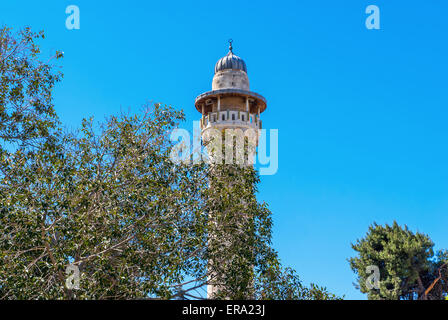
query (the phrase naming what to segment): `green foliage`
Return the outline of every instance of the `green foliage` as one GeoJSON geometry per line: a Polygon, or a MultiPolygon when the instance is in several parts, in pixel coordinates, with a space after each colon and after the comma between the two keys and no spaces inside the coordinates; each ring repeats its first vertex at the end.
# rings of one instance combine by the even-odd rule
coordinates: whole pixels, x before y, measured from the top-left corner
{"type": "Polygon", "coordinates": [[[170,298],[174,291],[174,285],[183,279],[184,274],[193,273],[200,265],[192,261],[196,248],[203,245],[203,217],[197,194],[204,181],[199,166],[174,166],[169,160],[170,141],[164,136],[183,115],[166,107],[156,106],[142,115],[113,117],[101,128],[94,128],[91,121],[85,121],[78,135],[63,136],[57,141],[55,149],[39,148],[25,161],[15,156],[7,170],[16,174],[3,177],[1,197],[0,232],[5,235],[0,243],[0,252],[3,262],[0,266],[0,296],[17,299],[32,298],[114,298],[144,298],[150,296],[170,298]],[[74,291],[65,289],[66,267],[73,264],[81,270],[81,289],[74,291]]]}
{"type": "Polygon", "coordinates": [[[208,267],[208,283],[216,287],[216,291],[213,297],[219,299],[225,298],[234,299],[298,299],[321,300],[338,299],[334,295],[327,292],[325,288],[321,288],[313,284],[308,288],[302,284],[299,278],[292,269],[282,267],[276,252],[271,248],[272,234],[272,215],[266,203],[258,203],[256,196],[259,179],[258,173],[250,166],[226,165],[213,165],[209,171],[209,178],[210,188],[205,190],[206,198],[206,208],[209,219],[208,228],[209,237],[206,258],[209,262],[208,267]]]}
{"type": "Polygon", "coordinates": [[[278,260],[270,264],[269,268],[257,276],[255,284],[255,296],[257,299],[268,300],[341,300],[343,299],[327,291],[326,287],[321,287],[313,283],[308,288],[304,285],[294,270],[290,268],[282,268],[278,261],[278,260]]]}
{"type": "Polygon", "coordinates": [[[362,293],[368,293],[368,298],[376,300],[381,299],[402,299],[406,300],[423,299],[441,299],[447,291],[446,284],[443,279],[439,282],[436,290],[432,290],[427,297],[425,291],[437,277],[438,270],[446,259],[446,252],[439,252],[435,257],[433,250],[434,244],[428,236],[419,232],[414,233],[406,227],[402,228],[395,221],[392,226],[387,225],[383,226],[375,224],[370,226],[366,237],[351,245],[353,249],[358,252],[358,256],[349,259],[352,270],[358,275],[358,287],[362,293]],[[378,266],[380,273],[380,289],[369,289],[366,284],[371,273],[367,272],[367,266],[378,266]]]}
{"type": "MultiPolygon", "coordinates": [[[[256,198],[258,176],[254,168],[226,165],[210,167],[204,164],[174,164],[169,157],[173,144],[168,137],[184,118],[183,113],[165,105],[148,106],[140,114],[115,116],[96,126],[92,119],[84,120],[78,133],[65,133],[53,109],[52,90],[61,77],[50,64],[40,62],[36,40],[44,37],[43,33],[35,34],[28,29],[19,32],[16,40],[9,29],[3,27],[0,31],[1,74],[0,100],[0,299],[69,299],[192,298],[192,292],[208,283],[218,284],[217,298],[247,299],[335,299],[324,289],[313,285],[306,289],[292,270],[283,268],[271,244],[272,218],[266,204],[259,204],[256,198]],[[65,284],[70,275],[65,272],[70,265],[80,269],[80,289],[70,289],[65,284]]],[[[63,55],[58,51],[54,58],[59,58],[63,55]]]]}
{"type": "Polygon", "coordinates": [[[36,41],[44,38],[44,32],[34,33],[28,27],[14,35],[9,28],[3,27],[0,31],[0,73],[1,77],[0,88],[0,157],[4,156],[5,146],[14,147],[35,144],[37,139],[49,136],[49,131],[57,126],[57,118],[53,108],[52,95],[52,90],[55,84],[61,80],[62,73],[53,71],[54,66],[50,64],[52,59],[58,59],[62,57],[61,51],[57,53],[45,63],[39,60],[40,49],[36,41]]]}

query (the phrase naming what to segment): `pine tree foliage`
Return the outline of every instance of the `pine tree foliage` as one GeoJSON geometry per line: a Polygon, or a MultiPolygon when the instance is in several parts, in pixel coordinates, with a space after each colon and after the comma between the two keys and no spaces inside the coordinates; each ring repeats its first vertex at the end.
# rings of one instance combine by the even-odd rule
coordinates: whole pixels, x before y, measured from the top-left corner
{"type": "Polygon", "coordinates": [[[368,298],[374,300],[386,300],[443,299],[447,292],[446,269],[440,270],[443,274],[442,278],[437,283],[437,287],[425,295],[426,291],[438,276],[439,270],[447,260],[447,255],[445,251],[441,251],[434,255],[433,248],[434,244],[428,236],[418,232],[414,233],[406,226],[402,227],[395,221],[391,226],[387,225],[383,226],[375,224],[369,227],[366,237],[358,240],[352,247],[359,255],[349,259],[351,268],[358,276],[357,286],[361,292],[368,294],[368,298]],[[372,275],[369,266],[378,266],[380,279],[378,289],[368,285],[372,275]]]}

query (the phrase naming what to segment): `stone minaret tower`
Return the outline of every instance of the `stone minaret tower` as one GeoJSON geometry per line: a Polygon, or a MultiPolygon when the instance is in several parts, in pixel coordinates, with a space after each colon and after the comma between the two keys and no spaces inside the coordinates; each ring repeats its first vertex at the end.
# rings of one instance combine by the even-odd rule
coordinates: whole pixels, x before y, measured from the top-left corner
{"type": "MultiPolygon", "coordinates": [[[[244,61],[233,53],[232,40],[229,40],[229,52],[215,64],[214,75],[212,83],[212,90],[204,93],[198,96],[195,101],[195,107],[201,113],[202,117],[200,122],[201,126],[203,140],[208,141],[206,135],[212,131],[221,133],[229,129],[240,129],[245,134],[250,132],[256,134],[256,139],[255,143],[258,144],[259,131],[262,127],[260,115],[267,107],[265,98],[257,93],[250,91],[249,82],[246,65],[244,61]]],[[[217,289],[216,285],[209,285],[207,289],[207,294],[208,298],[212,298],[217,289]]],[[[208,148],[210,158],[214,156],[211,151],[212,148],[208,148]]],[[[218,138],[222,139],[220,133],[218,138]]]]}
{"type": "Polygon", "coordinates": [[[251,129],[258,131],[262,126],[260,115],[266,108],[266,101],[264,97],[254,92],[250,91],[249,82],[246,65],[244,61],[233,53],[232,42],[230,39],[229,52],[216,63],[214,73],[212,84],[212,91],[205,92],[197,97],[195,101],[195,107],[202,115],[201,123],[202,135],[204,135],[208,129],[212,128],[220,130],[231,129],[241,129],[244,131],[251,129]]]}

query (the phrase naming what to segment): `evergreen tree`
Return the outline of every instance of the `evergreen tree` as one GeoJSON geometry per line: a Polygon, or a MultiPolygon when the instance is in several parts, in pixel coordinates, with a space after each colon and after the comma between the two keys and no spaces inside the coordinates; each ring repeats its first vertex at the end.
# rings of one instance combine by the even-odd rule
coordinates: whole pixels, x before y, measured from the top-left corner
{"type": "Polygon", "coordinates": [[[437,277],[439,270],[447,260],[446,252],[440,251],[435,257],[433,249],[434,244],[428,236],[419,232],[415,233],[409,230],[407,226],[401,227],[395,221],[392,226],[386,225],[382,226],[375,223],[370,227],[366,237],[357,241],[352,247],[359,255],[349,259],[351,268],[358,276],[357,286],[361,292],[368,294],[368,298],[375,300],[383,299],[404,300],[427,299],[443,299],[447,292],[446,273],[438,283],[437,288],[425,294],[427,290],[437,277]],[[379,271],[379,288],[372,288],[372,271],[369,266],[377,267],[379,271]]]}

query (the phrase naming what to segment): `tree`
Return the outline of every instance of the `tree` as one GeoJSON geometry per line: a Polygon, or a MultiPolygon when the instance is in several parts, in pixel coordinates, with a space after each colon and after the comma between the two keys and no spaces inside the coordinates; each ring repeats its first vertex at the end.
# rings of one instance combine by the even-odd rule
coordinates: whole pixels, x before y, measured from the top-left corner
{"type": "Polygon", "coordinates": [[[49,136],[49,131],[57,126],[57,117],[53,107],[52,96],[52,90],[55,84],[61,80],[62,72],[54,72],[55,66],[50,63],[53,59],[58,59],[62,57],[62,52],[58,51],[46,62],[39,61],[40,50],[36,40],[44,38],[44,32],[36,33],[32,32],[30,28],[25,28],[15,36],[9,28],[3,27],[0,31],[0,73],[1,77],[0,90],[0,157],[4,156],[5,149],[22,146],[31,145],[41,138],[49,136]]]}
{"type": "Polygon", "coordinates": [[[85,121],[78,135],[63,136],[57,142],[56,150],[38,149],[28,162],[13,161],[9,169],[17,173],[12,176],[5,177],[1,195],[0,232],[4,236],[0,244],[0,254],[3,262],[0,267],[1,295],[11,298],[113,298],[146,298],[152,296],[171,298],[176,284],[182,280],[185,274],[192,273],[199,266],[191,260],[198,257],[193,253],[202,245],[201,213],[197,194],[202,182],[201,172],[197,171],[198,166],[186,167],[173,165],[169,160],[169,141],[164,135],[182,115],[157,104],[153,109],[138,116],[112,117],[103,127],[95,129],[91,121],[85,121]],[[67,278],[65,271],[71,264],[79,268],[81,277],[80,290],[68,290],[65,285],[67,278]]]}
{"type": "Polygon", "coordinates": [[[169,159],[173,144],[169,137],[171,132],[184,118],[183,112],[162,104],[146,106],[142,113],[113,116],[97,126],[92,119],[84,120],[80,129],[74,133],[66,133],[53,110],[52,88],[60,79],[60,74],[54,73],[54,66],[38,62],[39,47],[33,42],[44,34],[33,34],[28,28],[18,34],[20,40],[15,40],[9,29],[2,29],[2,70],[0,112],[0,139],[1,145],[0,172],[0,299],[140,299],[204,298],[193,293],[208,284],[213,274],[224,274],[224,278],[211,280],[226,284],[220,297],[282,299],[326,299],[335,297],[318,287],[305,288],[293,271],[283,269],[271,244],[271,214],[266,205],[256,202],[256,188],[259,178],[254,170],[225,165],[212,168],[205,164],[174,163],[169,159]],[[224,239],[233,239],[225,249],[210,239],[209,234],[216,234],[224,239]],[[73,286],[73,270],[79,270],[79,288],[73,286]],[[227,265],[213,264],[211,269],[208,261],[230,261],[227,265]]]}
{"type": "Polygon", "coordinates": [[[419,232],[415,233],[409,230],[407,226],[401,227],[395,221],[392,226],[386,225],[382,226],[375,223],[370,227],[366,237],[351,245],[353,249],[358,252],[358,256],[349,259],[351,268],[358,276],[358,287],[362,293],[368,293],[368,299],[395,299],[411,300],[420,299],[443,299],[448,290],[446,276],[442,276],[435,290],[427,290],[437,277],[440,269],[447,260],[446,252],[441,251],[434,255],[433,248],[434,244],[428,236],[419,232]],[[368,283],[372,275],[369,266],[378,266],[380,276],[379,289],[370,289],[368,283]]]}

